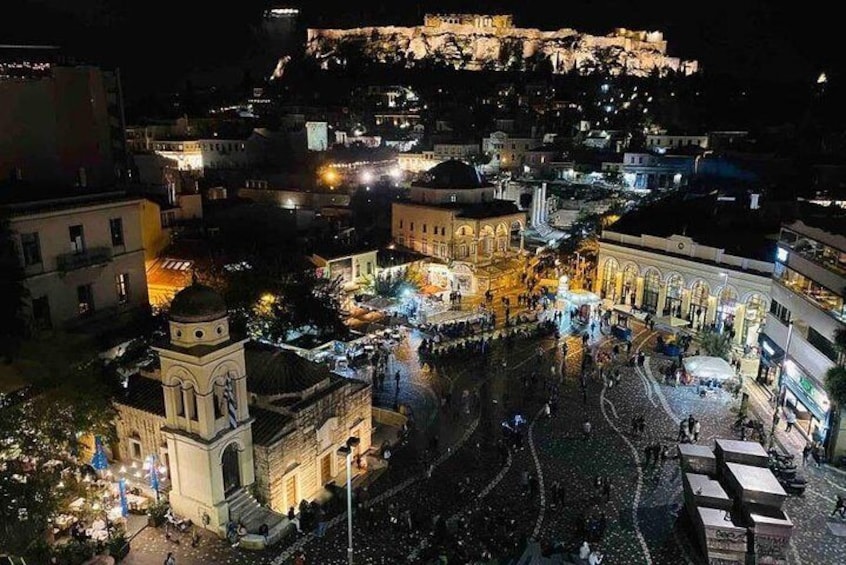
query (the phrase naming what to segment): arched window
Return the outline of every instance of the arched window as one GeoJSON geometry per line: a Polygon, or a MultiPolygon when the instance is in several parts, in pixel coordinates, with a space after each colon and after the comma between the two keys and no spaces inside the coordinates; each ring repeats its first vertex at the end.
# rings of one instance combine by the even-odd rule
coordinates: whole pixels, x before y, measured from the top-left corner
{"type": "Polygon", "coordinates": [[[671,316],[682,317],[681,308],[682,293],[684,286],[684,281],[680,274],[671,274],[667,280],[667,292],[664,307],[664,314],[671,316]]]}
{"type": "Polygon", "coordinates": [[[700,279],[695,282],[692,287],[690,293],[690,304],[688,316],[693,322],[697,328],[701,326],[707,318],[708,300],[710,293],[710,287],[706,282],[700,279]]]}
{"type": "Polygon", "coordinates": [[[658,297],[660,290],[661,279],[660,274],[655,268],[649,268],[644,278],[644,288],[641,308],[649,312],[656,313],[658,304],[658,297]]]}
{"type": "Polygon", "coordinates": [[[193,384],[189,384],[184,390],[185,404],[187,408],[187,417],[191,420],[198,421],[198,408],[196,391],[193,384]]]}
{"type": "Polygon", "coordinates": [[[226,408],[225,387],[224,383],[219,380],[214,383],[214,418],[218,419],[222,417],[226,414],[226,408]]]}
{"type": "Polygon", "coordinates": [[[616,288],[616,275],[619,269],[619,265],[615,259],[610,258],[605,261],[602,276],[602,282],[601,291],[603,296],[608,299],[615,300],[616,288]]]}
{"type": "Polygon", "coordinates": [[[174,392],[173,396],[175,403],[175,411],[177,416],[181,417],[185,417],[185,405],[183,395],[182,383],[180,381],[176,381],[173,388],[174,392]]]}
{"type": "Polygon", "coordinates": [[[627,299],[632,305],[634,302],[634,297],[636,290],[636,285],[638,273],[638,269],[636,265],[632,264],[625,265],[623,272],[623,294],[620,298],[622,303],[627,303],[627,299]]]}

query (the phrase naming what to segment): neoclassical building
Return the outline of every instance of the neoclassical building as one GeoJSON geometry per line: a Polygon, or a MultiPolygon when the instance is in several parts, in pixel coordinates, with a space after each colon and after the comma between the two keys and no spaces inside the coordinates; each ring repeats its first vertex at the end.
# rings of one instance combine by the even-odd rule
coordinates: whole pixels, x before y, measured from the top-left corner
{"type": "Polygon", "coordinates": [[[666,238],[645,234],[633,235],[605,229],[599,240],[597,275],[594,280],[594,289],[599,295],[615,304],[625,304],[654,314],[659,317],[671,317],[688,321],[694,329],[714,325],[722,327],[727,323],[734,327],[736,343],[755,345],[770,303],[773,263],[734,255],[723,249],[701,244],[690,237],[674,234],[666,238]]]}
{"type": "Polygon", "coordinates": [[[168,338],[154,346],[159,364],[147,371],[130,377],[123,395],[117,400],[117,450],[113,455],[123,463],[140,465],[153,454],[164,466],[170,488],[169,500],[174,512],[218,533],[229,520],[243,521],[251,533],[263,524],[280,525],[287,508],[316,497],[329,482],[339,482],[345,466],[337,451],[352,436],[359,437],[358,453],[366,453],[371,441],[371,390],[369,384],[335,375],[325,367],[288,352],[248,343],[244,338],[230,333],[226,306],[221,297],[209,288],[195,283],[179,292],[171,303],[168,338]],[[250,490],[265,504],[260,505],[250,490]]]}
{"type": "MultiPolygon", "coordinates": [[[[491,266],[514,257],[522,248],[522,235],[527,215],[512,202],[496,199],[494,185],[485,181],[474,167],[456,160],[449,160],[430,169],[422,179],[412,183],[408,200],[394,203],[392,207],[392,237],[396,243],[449,264],[454,272],[453,289],[465,292],[476,293],[481,279],[487,278],[490,284],[496,285],[496,279],[489,274],[491,266]]],[[[498,271],[509,271],[509,269],[494,269],[498,271]]]]}

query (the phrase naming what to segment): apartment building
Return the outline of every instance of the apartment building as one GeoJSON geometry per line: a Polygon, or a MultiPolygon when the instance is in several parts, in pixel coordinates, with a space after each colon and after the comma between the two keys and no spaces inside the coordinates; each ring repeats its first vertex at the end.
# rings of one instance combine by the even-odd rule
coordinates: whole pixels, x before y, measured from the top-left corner
{"type": "Polygon", "coordinates": [[[105,319],[148,305],[141,217],[142,199],[129,196],[123,191],[103,193],[91,193],[47,199],[22,201],[2,205],[10,218],[10,226],[19,246],[21,262],[25,272],[25,285],[29,292],[31,322],[37,330],[77,326],[93,319],[105,319]]]}
{"type": "Polygon", "coordinates": [[[830,455],[839,456],[846,452],[846,435],[839,411],[825,390],[826,372],[844,359],[834,344],[835,332],[846,327],[846,308],[843,303],[846,292],[846,213],[840,209],[834,216],[831,208],[809,205],[804,207],[799,219],[783,225],[778,243],[772,289],[772,301],[760,341],[761,360],[757,382],[769,387],[777,396],[780,405],[795,411],[799,429],[808,436],[825,442],[830,455]]]}

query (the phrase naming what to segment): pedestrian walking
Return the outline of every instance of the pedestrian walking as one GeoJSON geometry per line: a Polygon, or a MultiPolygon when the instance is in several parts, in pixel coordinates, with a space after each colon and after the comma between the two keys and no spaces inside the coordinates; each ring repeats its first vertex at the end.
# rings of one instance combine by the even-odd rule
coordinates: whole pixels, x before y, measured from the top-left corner
{"type": "Polygon", "coordinates": [[[786,416],[786,427],[785,432],[791,432],[794,427],[796,423],[797,419],[794,411],[789,409],[788,408],[786,416]]]}
{"type": "Polygon", "coordinates": [[[172,552],[168,552],[168,553],[164,561],[164,565],[176,565],[176,560],[172,552]]]}
{"type": "Polygon", "coordinates": [[[813,451],[813,446],[809,441],[803,449],[802,455],[803,467],[807,465],[808,459],[810,458],[813,451]]]}
{"type": "Polygon", "coordinates": [[[841,495],[837,495],[834,509],[830,515],[831,516],[836,515],[834,514],[839,514],[841,518],[846,517],[846,501],[841,495]]]}
{"type": "Polygon", "coordinates": [[[694,424],[693,431],[693,441],[694,443],[698,442],[701,430],[701,425],[699,420],[696,420],[694,424]]]}
{"type": "Polygon", "coordinates": [[[551,407],[549,402],[546,402],[544,406],[544,413],[547,418],[551,418],[551,407]]]}
{"type": "Polygon", "coordinates": [[[401,375],[399,370],[397,370],[395,374],[395,380],[397,391],[399,388],[401,376],[401,375]]]}
{"type": "Polygon", "coordinates": [[[585,420],[583,423],[582,429],[583,433],[583,439],[588,440],[590,437],[592,426],[589,420],[585,420]]]}

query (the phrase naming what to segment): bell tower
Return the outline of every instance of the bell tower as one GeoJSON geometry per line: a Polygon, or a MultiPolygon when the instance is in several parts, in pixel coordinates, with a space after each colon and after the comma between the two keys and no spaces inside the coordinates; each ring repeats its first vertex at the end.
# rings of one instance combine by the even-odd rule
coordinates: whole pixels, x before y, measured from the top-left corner
{"type": "Polygon", "coordinates": [[[166,425],[164,429],[170,464],[172,488],[169,499],[174,513],[216,532],[229,521],[228,498],[242,488],[254,483],[253,446],[248,401],[244,352],[245,339],[237,339],[230,335],[226,305],[221,296],[208,287],[195,283],[176,294],[172,302],[169,318],[169,337],[167,342],[154,347],[159,356],[165,407],[166,425]]]}

